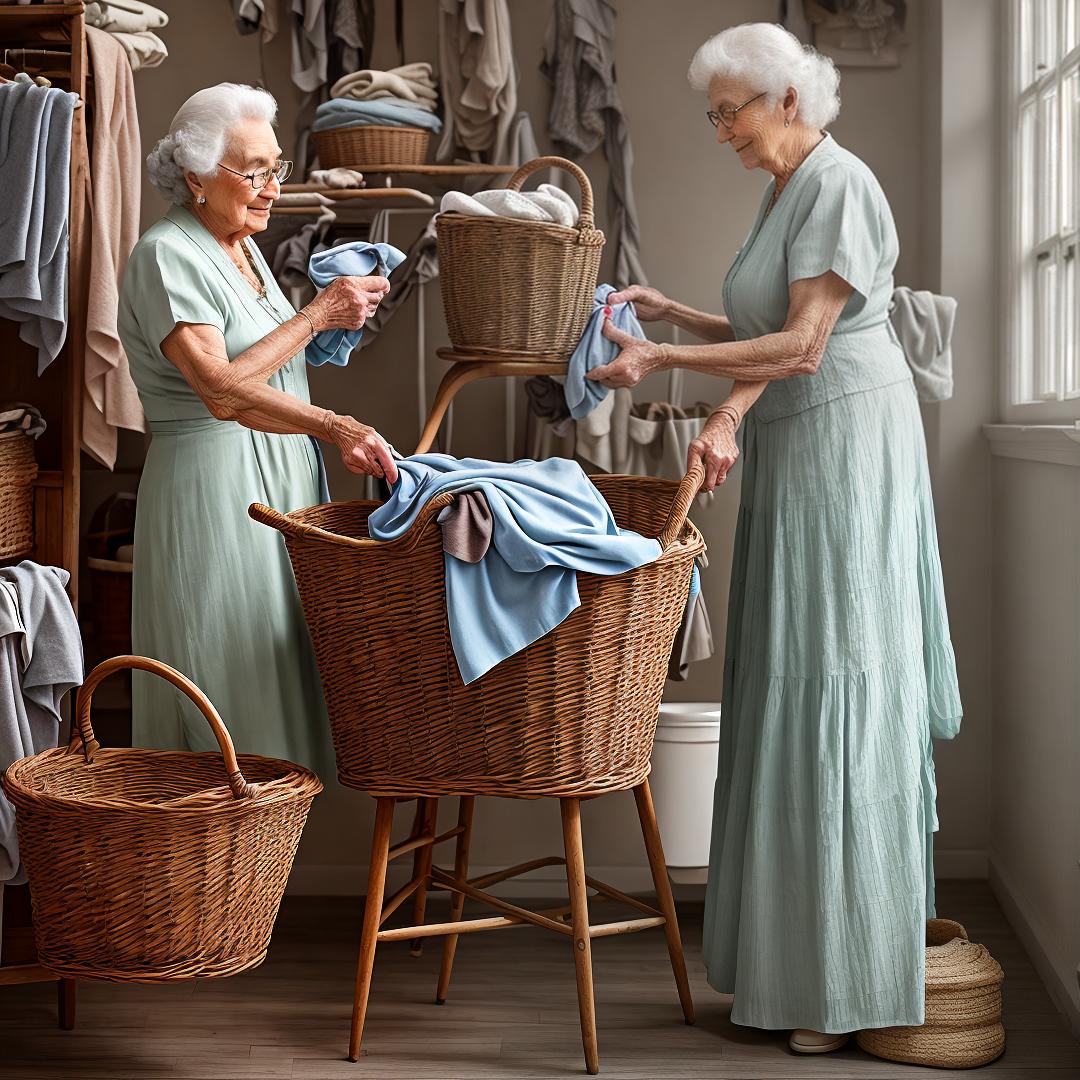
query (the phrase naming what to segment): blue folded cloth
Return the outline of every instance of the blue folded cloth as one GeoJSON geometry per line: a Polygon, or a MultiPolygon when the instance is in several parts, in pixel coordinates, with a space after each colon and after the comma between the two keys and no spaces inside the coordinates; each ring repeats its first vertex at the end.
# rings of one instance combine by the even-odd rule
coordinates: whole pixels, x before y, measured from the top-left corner
{"type": "MultiPolygon", "coordinates": [[[[309,278],[319,288],[324,288],[337,278],[345,276],[387,276],[406,259],[406,255],[391,245],[352,241],[311,255],[308,266],[309,278]]],[[[362,330],[333,329],[319,332],[307,347],[306,355],[309,365],[318,366],[328,362],[340,366],[345,366],[363,334],[362,330]]]]}
{"type": "Polygon", "coordinates": [[[567,405],[573,418],[578,420],[589,414],[608,394],[610,388],[586,378],[586,372],[611,362],[619,355],[620,347],[602,335],[605,308],[611,306],[611,321],[617,329],[641,339],[646,336],[629,302],[607,305],[607,298],[617,289],[604,283],[595,290],[593,310],[582,336],[569,361],[564,390],[567,405]]]}
{"type": "Polygon", "coordinates": [[[658,541],[618,527],[605,500],[576,462],[554,458],[538,462],[525,460],[509,464],[430,453],[398,461],[399,478],[386,502],[368,518],[369,536],[388,541],[405,534],[426,502],[441,492],[481,491],[485,496],[492,516],[491,543],[484,557],[473,564],[444,553],[447,610],[451,639],[461,676],[466,685],[555,628],[580,605],[576,571],[614,576],[655,560],[662,553],[658,541]]]}
{"type": "Polygon", "coordinates": [[[335,98],[323,103],[317,107],[312,130],[319,131],[340,127],[370,125],[407,126],[428,128],[436,134],[442,130],[441,120],[433,113],[406,103],[381,99],[361,101],[350,99],[335,98]]]}

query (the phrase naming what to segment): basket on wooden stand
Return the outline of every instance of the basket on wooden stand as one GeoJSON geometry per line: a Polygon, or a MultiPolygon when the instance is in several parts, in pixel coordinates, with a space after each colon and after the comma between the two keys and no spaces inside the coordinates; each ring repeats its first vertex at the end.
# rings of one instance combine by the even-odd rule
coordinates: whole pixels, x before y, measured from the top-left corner
{"type": "Polygon", "coordinates": [[[3,775],[3,790],[15,806],[20,850],[29,878],[39,962],[56,973],[69,977],[148,982],[232,975],[258,965],[264,959],[282,895],[311,802],[323,787],[314,773],[289,762],[253,755],[236,755],[231,739],[213,705],[189,679],[156,659],[120,655],[97,666],[80,689],[71,744],[14,762],[3,775]],[[212,728],[221,753],[100,748],[90,724],[93,690],[110,674],[130,667],[150,672],[170,681],[193,701],[212,728]]]}
{"type": "Polygon", "coordinates": [[[38,474],[33,439],[19,429],[0,433],[0,559],[12,559],[29,553],[34,547],[34,485],[38,474]]]}
{"type": "Polygon", "coordinates": [[[359,125],[351,127],[334,128],[312,133],[312,139],[322,169],[341,167],[362,170],[365,166],[391,164],[400,166],[425,164],[431,137],[429,129],[419,127],[380,125],[359,125]]]}
{"type": "Polygon", "coordinates": [[[449,335],[454,349],[472,359],[565,361],[577,346],[593,308],[605,235],[594,226],[593,189],[583,169],[561,157],[540,157],[521,166],[508,183],[508,188],[519,191],[527,178],[540,169],[556,166],[572,173],[581,188],[581,212],[576,228],[498,216],[475,216],[454,212],[440,213],[436,219],[440,284],[449,335]]]}

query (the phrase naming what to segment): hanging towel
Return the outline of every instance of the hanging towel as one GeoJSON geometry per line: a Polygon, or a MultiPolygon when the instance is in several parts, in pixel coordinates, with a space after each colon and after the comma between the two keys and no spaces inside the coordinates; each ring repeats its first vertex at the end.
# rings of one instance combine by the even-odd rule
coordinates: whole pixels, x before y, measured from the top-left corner
{"type": "Polygon", "coordinates": [[[39,375],[57,357],[66,338],[68,313],[68,245],[72,118],[78,95],[22,82],[0,83],[0,193],[0,316],[20,323],[19,337],[37,349],[39,375]]]}
{"type": "MultiPolygon", "coordinates": [[[[149,30],[159,29],[167,25],[169,21],[168,15],[158,8],[138,0],[99,0],[86,5],[85,16],[86,24],[110,33],[138,33],[149,30]]],[[[254,0],[243,0],[251,4],[254,0]]]]}
{"type": "Polygon", "coordinates": [[[953,389],[951,342],[957,306],[955,298],[900,286],[893,291],[889,310],[890,320],[912,373],[919,400],[925,402],[943,401],[952,397],[953,389]]]}
{"type": "MultiPolygon", "coordinates": [[[[21,758],[58,745],[60,705],[65,694],[83,681],[83,652],[78,623],[65,590],[69,577],[67,570],[23,561],[19,565],[0,568],[0,772],[21,758]]],[[[14,808],[0,792],[0,882],[20,883],[26,880],[19,861],[14,808]]]]}
{"type": "Polygon", "coordinates": [[[607,575],[619,574],[655,560],[662,553],[658,541],[619,529],[606,502],[576,463],[560,459],[506,464],[430,453],[398,462],[399,478],[388,500],[368,517],[369,535],[378,540],[393,540],[406,532],[423,506],[442,491],[480,490],[486,498],[493,520],[491,546],[479,563],[468,563],[444,554],[448,619],[453,649],[465,685],[554,629],[580,605],[576,571],[607,575]]]}
{"type": "Polygon", "coordinates": [[[277,0],[229,0],[233,10],[237,30],[242,36],[261,32],[261,41],[266,44],[276,36],[278,24],[277,0]]]}
{"type": "Polygon", "coordinates": [[[90,179],[85,188],[86,206],[77,243],[90,254],[82,260],[83,280],[79,282],[86,319],[86,341],[81,439],[85,450],[110,470],[116,463],[118,429],[145,431],[145,416],[116,327],[120,285],[130,252],[139,235],[142,154],[132,72],[123,47],[108,33],[88,26],[86,32],[93,82],[94,121],[90,179]]]}
{"type": "Polygon", "coordinates": [[[383,71],[369,69],[353,72],[342,77],[330,89],[330,98],[350,98],[358,100],[368,100],[389,97],[406,99],[424,108],[434,109],[438,95],[430,63],[418,62],[383,71]]]}
{"type": "Polygon", "coordinates": [[[640,232],[631,179],[633,155],[621,99],[615,83],[615,9],[604,0],[555,0],[545,39],[542,72],[553,84],[548,130],[555,145],[565,156],[578,160],[595,150],[602,142],[609,167],[609,237],[615,252],[614,280],[621,286],[648,283],[640,259],[640,232]]]}
{"type": "MultiPolygon", "coordinates": [[[[406,259],[404,253],[389,244],[371,244],[359,241],[352,241],[311,255],[308,271],[312,283],[318,288],[325,288],[336,278],[344,276],[387,276],[406,259]]],[[[321,331],[306,348],[307,362],[314,366],[330,363],[345,366],[362,335],[362,330],[333,329],[321,331]]]]}
{"type": "Polygon", "coordinates": [[[326,0],[291,0],[288,11],[291,28],[291,73],[294,84],[302,91],[313,92],[325,85],[327,74],[327,51],[326,0]]]}
{"type": "Polygon", "coordinates": [[[551,184],[542,184],[534,191],[519,191],[507,189],[492,189],[480,191],[473,195],[458,191],[447,192],[443,197],[440,208],[442,212],[458,212],[475,216],[497,216],[557,224],[572,227],[577,225],[579,214],[577,205],[569,194],[551,184]]]}
{"type": "Polygon", "coordinates": [[[356,71],[366,65],[366,57],[370,55],[374,40],[375,0],[330,0],[326,18],[330,29],[328,61],[328,80],[334,82],[346,73],[356,71]]]}
{"type": "Polygon", "coordinates": [[[577,420],[587,415],[610,391],[604,384],[586,379],[586,373],[594,368],[612,362],[622,349],[615,343],[602,335],[602,328],[606,313],[610,311],[610,318],[615,328],[644,340],[645,334],[629,302],[608,306],[607,299],[616,289],[604,283],[596,289],[593,310],[582,336],[569,361],[565,384],[566,401],[572,417],[577,420]]]}
{"type": "Polygon", "coordinates": [[[369,125],[408,126],[427,128],[436,133],[442,129],[442,123],[436,115],[402,99],[390,98],[371,101],[359,101],[338,98],[327,101],[317,107],[312,131],[320,131],[336,128],[369,125]]]}
{"type": "Polygon", "coordinates": [[[124,33],[116,32],[111,35],[124,47],[132,73],[144,68],[151,69],[161,65],[168,56],[168,51],[163,40],[151,31],[144,31],[137,33],[124,33]]]}
{"type": "Polygon", "coordinates": [[[458,494],[453,502],[438,513],[437,520],[441,530],[444,551],[456,559],[468,563],[478,563],[484,558],[490,547],[493,529],[493,518],[483,491],[465,491],[458,494]]]}
{"type": "Polygon", "coordinates": [[[700,571],[709,565],[704,554],[695,559],[694,577],[681,622],[674,641],[669,661],[667,678],[672,681],[685,681],[688,676],[690,664],[708,659],[714,654],[714,645],[708,612],[700,585],[700,571]]]}

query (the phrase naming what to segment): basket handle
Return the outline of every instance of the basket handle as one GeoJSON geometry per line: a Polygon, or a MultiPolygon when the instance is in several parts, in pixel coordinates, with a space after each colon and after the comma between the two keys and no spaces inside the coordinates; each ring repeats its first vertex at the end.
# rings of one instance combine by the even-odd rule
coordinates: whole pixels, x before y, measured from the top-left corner
{"type": "Polygon", "coordinates": [[[132,655],[120,655],[102,662],[93,669],[78,691],[75,719],[72,724],[72,731],[67,753],[77,752],[81,748],[88,763],[93,762],[93,756],[100,747],[95,737],[90,721],[91,699],[98,685],[109,676],[124,669],[140,669],[162,677],[185,693],[201,711],[212,729],[223,756],[229,786],[236,799],[253,797],[256,791],[244,778],[240,771],[234,746],[228,731],[216,710],[204,693],[189,678],[157,659],[132,655]]]}
{"type": "Polygon", "coordinates": [[[690,508],[703,482],[705,474],[704,466],[697,461],[688,471],[680,483],[673,500],[667,521],[658,538],[664,552],[676,541],[686,523],[690,508]]]}
{"type": "Polygon", "coordinates": [[[581,191],[581,207],[578,225],[579,230],[594,229],[594,203],[592,186],[586,173],[574,162],[558,156],[543,156],[522,164],[511,177],[507,185],[508,189],[518,191],[529,176],[540,169],[554,167],[560,168],[572,174],[577,181],[581,191]]]}

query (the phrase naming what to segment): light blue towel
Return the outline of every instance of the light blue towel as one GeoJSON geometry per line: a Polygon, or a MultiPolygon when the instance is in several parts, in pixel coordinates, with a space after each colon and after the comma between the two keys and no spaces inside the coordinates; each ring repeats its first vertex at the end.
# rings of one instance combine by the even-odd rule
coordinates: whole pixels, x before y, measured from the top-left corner
{"type": "Polygon", "coordinates": [[[441,132],[442,122],[434,113],[411,105],[399,99],[379,99],[364,101],[338,98],[328,100],[317,107],[312,130],[319,131],[341,127],[367,125],[407,126],[428,128],[435,133],[441,132]]]}
{"type": "Polygon", "coordinates": [[[463,683],[469,684],[503,660],[550,632],[580,605],[576,571],[614,576],[655,560],[662,553],[658,541],[618,527],[605,500],[576,462],[554,458],[538,462],[525,460],[507,464],[430,453],[398,461],[399,478],[388,501],[372,513],[368,520],[369,536],[390,541],[406,532],[423,506],[440,491],[480,491],[486,497],[493,521],[491,546],[478,563],[467,563],[445,554],[446,600],[451,639],[463,683]]]}
{"type": "MultiPolygon", "coordinates": [[[[344,276],[387,276],[406,259],[406,255],[391,245],[353,241],[313,254],[309,261],[309,278],[319,288],[325,288],[336,278],[344,276]]],[[[306,350],[307,362],[315,367],[328,362],[340,366],[345,366],[363,334],[362,330],[333,329],[319,332],[306,350]]]]}
{"type": "MultiPolygon", "coordinates": [[[[578,421],[589,414],[608,394],[609,388],[600,383],[588,380],[585,372],[613,361],[621,351],[618,345],[602,335],[602,330],[608,298],[615,291],[614,287],[604,284],[597,287],[594,299],[594,308],[579,343],[569,361],[564,388],[566,403],[573,418],[578,421]]],[[[641,339],[645,339],[645,334],[629,302],[611,305],[611,321],[617,329],[641,339]]]]}

